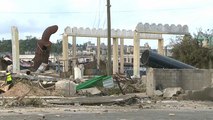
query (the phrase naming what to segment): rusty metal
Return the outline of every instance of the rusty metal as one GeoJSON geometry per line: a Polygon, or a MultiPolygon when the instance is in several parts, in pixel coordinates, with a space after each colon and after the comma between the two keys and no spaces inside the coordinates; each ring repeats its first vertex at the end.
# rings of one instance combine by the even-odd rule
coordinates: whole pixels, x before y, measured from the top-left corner
{"type": "Polygon", "coordinates": [[[36,52],[35,53],[35,57],[33,59],[34,64],[33,67],[32,71],[36,71],[42,63],[44,63],[48,64],[48,61],[51,48],[51,44],[52,44],[49,39],[50,39],[50,36],[55,33],[58,29],[58,26],[56,25],[52,25],[54,26],[51,26],[45,29],[44,33],[43,31],[42,39],[37,42],[36,52]]]}

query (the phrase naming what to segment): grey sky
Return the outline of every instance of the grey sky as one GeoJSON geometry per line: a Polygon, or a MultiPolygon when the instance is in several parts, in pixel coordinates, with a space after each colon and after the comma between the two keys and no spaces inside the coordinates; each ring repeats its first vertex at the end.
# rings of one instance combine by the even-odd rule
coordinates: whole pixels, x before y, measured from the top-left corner
{"type": "MultiPolygon", "coordinates": [[[[51,37],[52,41],[55,41],[62,38],[61,33],[63,33],[65,27],[69,26],[72,27],[80,27],[99,28],[106,29],[107,24],[106,17],[106,0],[39,0],[0,0],[0,38],[10,39],[11,37],[10,32],[11,26],[18,26],[20,38],[24,39],[28,35],[35,36],[39,38],[46,27],[50,26],[55,24],[59,26],[59,31],[51,37]]],[[[204,30],[213,28],[213,14],[210,13],[213,11],[213,0],[146,0],[111,0],[111,14],[112,28],[117,29],[129,29],[134,30],[138,22],[146,23],[179,24],[188,25],[191,33],[196,32],[200,27],[204,30]]]]}

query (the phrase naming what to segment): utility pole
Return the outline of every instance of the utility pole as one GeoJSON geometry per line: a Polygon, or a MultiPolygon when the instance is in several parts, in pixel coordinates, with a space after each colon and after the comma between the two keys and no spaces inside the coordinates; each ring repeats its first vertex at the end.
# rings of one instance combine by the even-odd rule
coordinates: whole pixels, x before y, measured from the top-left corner
{"type": "Polygon", "coordinates": [[[111,65],[111,24],[110,9],[111,5],[110,4],[110,0],[107,0],[107,24],[108,38],[108,53],[107,51],[108,55],[107,70],[107,75],[111,75],[112,74],[111,69],[112,68],[111,65]]]}

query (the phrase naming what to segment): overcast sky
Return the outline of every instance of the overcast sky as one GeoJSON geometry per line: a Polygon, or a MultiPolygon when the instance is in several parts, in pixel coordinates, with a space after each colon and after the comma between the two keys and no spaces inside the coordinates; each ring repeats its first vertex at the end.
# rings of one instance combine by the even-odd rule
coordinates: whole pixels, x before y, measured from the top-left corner
{"type": "MultiPolygon", "coordinates": [[[[16,26],[18,27],[20,39],[25,39],[25,36],[31,35],[40,38],[44,30],[49,26],[55,24],[59,26],[58,32],[51,37],[51,41],[55,41],[62,38],[61,34],[63,33],[65,27],[69,26],[72,27],[78,27],[101,28],[106,29],[107,26],[106,3],[107,0],[0,0],[0,38],[11,39],[11,26],[16,26]]],[[[114,29],[127,29],[134,30],[136,26],[139,22],[146,23],[179,24],[188,25],[190,33],[195,33],[200,27],[204,30],[213,28],[213,0],[111,0],[111,27],[114,29]]],[[[83,41],[78,41],[79,44],[83,41]]],[[[93,38],[87,38],[89,40],[93,38]]]]}

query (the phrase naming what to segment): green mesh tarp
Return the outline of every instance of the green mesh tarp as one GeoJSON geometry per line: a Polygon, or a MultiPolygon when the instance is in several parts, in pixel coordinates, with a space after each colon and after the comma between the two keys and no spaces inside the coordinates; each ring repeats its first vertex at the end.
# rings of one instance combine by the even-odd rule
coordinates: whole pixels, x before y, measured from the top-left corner
{"type": "Polygon", "coordinates": [[[106,80],[112,77],[110,76],[102,75],[104,76],[98,76],[90,79],[82,83],[80,83],[80,84],[76,86],[76,90],[84,89],[89,88],[96,86],[98,86],[102,85],[102,81],[106,80]]]}

